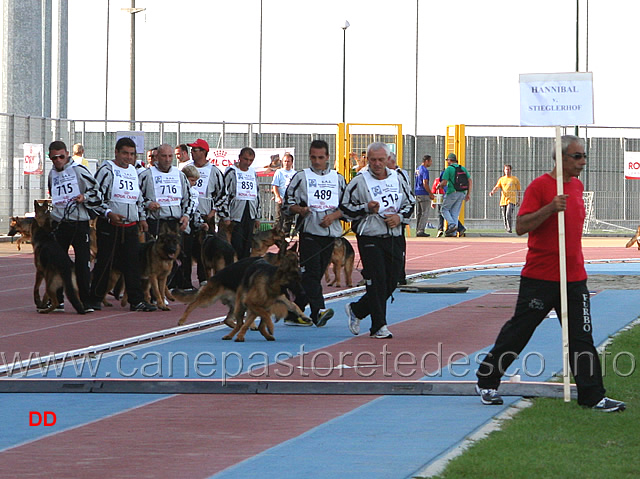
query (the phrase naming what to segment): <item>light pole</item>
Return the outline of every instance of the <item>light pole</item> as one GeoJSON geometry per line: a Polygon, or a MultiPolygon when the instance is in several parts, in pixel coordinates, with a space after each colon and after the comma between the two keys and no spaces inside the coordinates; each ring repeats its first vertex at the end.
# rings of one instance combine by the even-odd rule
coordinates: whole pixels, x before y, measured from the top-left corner
{"type": "Polygon", "coordinates": [[[342,27],[343,31],[343,99],[342,120],[343,124],[346,123],[345,109],[346,103],[346,43],[346,29],[350,26],[349,22],[345,20],[344,26],[342,27]]]}
{"type": "Polygon", "coordinates": [[[135,14],[147,10],[144,8],[135,8],[135,0],[131,0],[131,8],[122,8],[121,10],[125,11],[131,15],[130,28],[130,115],[131,129],[135,131],[135,14]]]}

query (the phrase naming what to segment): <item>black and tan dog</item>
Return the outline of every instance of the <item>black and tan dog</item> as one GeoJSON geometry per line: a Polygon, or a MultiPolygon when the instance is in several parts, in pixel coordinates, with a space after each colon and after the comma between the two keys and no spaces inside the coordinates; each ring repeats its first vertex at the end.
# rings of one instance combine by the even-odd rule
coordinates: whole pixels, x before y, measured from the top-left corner
{"type": "Polygon", "coordinates": [[[325,280],[329,286],[341,287],[341,273],[344,269],[346,286],[352,287],[352,274],[354,265],[355,253],[351,243],[343,237],[339,237],[335,239],[331,260],[325,272],[325,280]],[[333,264],[334,281],[330,281],[330,277],[329,270],[333,264]]]}
{"type": "MultiPolygon", "coordinates": [[[[234,311],[237,291],[245,274],[250,267],[256,263],[280,262],[281,256],[273,254],[264,258],[258,257],[251,257],[242,259],[216,273],[196,292],[188,292],[176,290],[171,292],[178,301],[188,304],[177,325],[184,325],[188,317],[195,308],[208,306],[220,301],[229,308],[228,313],[224,321],[227,326],[235,329],[234,311]]],[[[308,319],[295,304],[287,302],[286,306],[304,318],[308,319]]],[[[272,309],[280,311],[282,302],[278,302],[272,309]]],[[[275,313],[277,318],[281,317],[275,313]]]]}
{"type": "Polygon", "coordinates": [[[250,256],[254,257],[263,256],[267,253],[268,249],[275,244],[280,245],[285,241],[285,234],[283,230],[275,226],[273,229],[255,232],[252,239],[252,244],[250,256]]]}
{"type": "Polygon", "coordinates": [[[206,277],[211,277],[219,271],[232,264],[237,260],[234,248],[229,242],[222,238],[222,234],[208,234],[204,231],[200,231],[197,239],[200,245],[199,249],[200,253],[199,258],[193,258],[199,261],[205,273],[206,277]]]}
{"type": "Polygon", "coordinates": [[[291,311],[298,315],[304,316],[296,304],[290,301],[285,293],[289,284],[300,282],[300,271],[297,252],[295,246],[287,251],[285,243],[280,246],[278,267],[263,260],[257,261],[248,267],[237,290],[234,313],[236,324],[233,330],[221,339],[230,341],[237,333],[236,342],[243,342],[247,332],[257,317],[261,318],[258,329],[268,341],[274,341],[274,327],[271,317],[274,313],[281,317],[291,311]],[[284,311],[283,304],[288,312],[284,311]]]}
{"type": "Polygon", "coordinates": [[[158,308],[165,311],[170,311],[166,299],[174,301],[175,299],[167,287],[167,279],[180,252],[180,236],[179,232],[163,224],[160,229],[157,239],[143,243],[140,248],[140,263],[142,274],[142,284],[146,302],[150,303],[152,291],[157,303],[158,308]]]}
{"type": "Polygon", "coordinates": [[[20,236],[16,242],[17,248],[20,252],[22,242],[31,242],[31,227],[34,221],[34,217],[16,216],[12,216],[10,219],[10,227],[9,232],[6,234],[11,237],[15,236],[16,234],[20,234],[20,236]]]}
{"type": "Polygon", "coordinates": [[[36,217],[32,224],[31,234],[36,272],[33,294],[35,304],[39,313],[46,314],[56,309],[59,305],[57,297],[57,291],[63,289],[68,299],[79,314],[86,314],[83,305],[79,299],[73,261],[69,258],[68,254],[56,240],[53,233],[49,208],[47,204],[39,203],[36,199],[35,204],[36,217]],[[40,285],[44,279],[45,285],[45,294],[40,299],[40,285]]]}
{"type": "Polygon", "coordinates": [[[640,249],[640,240],[639,242],[640,234],[640,226],[639,226],[636,231],[633,237],[627,242],[626,247],[627,249],[635,244],[637,244],[639,251],[640,249]]]}
{"type": "MultiPolygon", "coordinates": [[[[157,238],[148,241],[140,245],[139,254],[142,286],[146,303],[151,303],[151,292],[157,303],[157,307],[164,311],[170,311],[167,300],[176,301],[174,297],[167,287],[167,279],[180,252],[180,235],[178,231],[162,223],[157,238]]],[[[120,276],[120,271],[113,270],[108,289],[113,288],[120,276]]],[[[126,306],[128,298],[126,291],[121,300],[121,306],[126,306]]],[[[104,299],[102,304],[107,305],[104,299]]]]}

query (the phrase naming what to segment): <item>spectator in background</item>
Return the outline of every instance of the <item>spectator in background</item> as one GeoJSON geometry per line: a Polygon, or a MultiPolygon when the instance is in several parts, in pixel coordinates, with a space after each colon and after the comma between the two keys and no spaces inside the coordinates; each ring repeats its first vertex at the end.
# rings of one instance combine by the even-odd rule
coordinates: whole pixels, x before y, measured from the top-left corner
{"type": "Polygon", "coordinates": [[[145,168],[149,168],[155,165],[155,161],[157,153],[158,147],[156,147],[147,151],[146,156],[146,163],[145,168]]]}
{"type": "Polygon", "coordinates": [[[283,167],[276,170],[273,177],[271,185],[276,207],[275,223],[277,227],[283,230],[286,235],[290,233],[293,221],[294,215],[287,215],[283,213],[283,204],[286,190],[290,182],[296,171],[293,167],[294,161],[293,155],[289,153],[285,153],[282,160],[283,167]]]}
{"type": "Polygon", "coordinates": [[[361,156],[356,158],[357,163],[357,167],[355,168],[355,172],[358,173],[359,172],[367,166],[367,155],[366,151],[362,151],[361,156]]]}
{"type": "Polygon", "coordinates": [[[469,201],[472,187],[472,181],[469,172],[462,166],[458,165],[458,161],[455,153],[450,153],[447,158],[448,167],[445,170],[442,176],[441,185],[446,188],[446,193],[443,202],[441,212],[448,224],[445,236],[456,236],[456,231],[459,236],[463,236],[466,230],[465,226],[459,225],[459,215],[464,201],[469,201]]]}
{"type": "Polygon", "coordinates": [[[440,184],[442,176],[444,170],[440,173],[439,177],[434,180],[433,185],[431,191],[433,195],[434,199],[431,205],[431,208],[436,209],[438,217],[437,237],[442,237],[444,234],[444,218],[441,213],[442,202],[444,197],[445,190],[440,184]]]}
{"type": "Polygon", "coordinates": [[[89,164],[88,160],[84,156],[84,148],[81,143],[77,143],[73,145],[72,153],[73,151],[73,156],[72,158],[75,163],[84,166],[85,168],[89,168],[89,164]]]}
{"type": "MultiPolygon", "coordinates": [[[[188,146],[185,144],[181,144],[175,147],[175,155],[178,162],[177,166],[180,171],[186,166],[192,164],[193,164],[193,160],[190,159],[188,146]]],[[[208,151],[208,144],[207,146],[207,153],[208,151]]]]}
{"type": "Polygon", "coordinates": [[[493,196],[496,191],[501,190],[500,207],[505,229],[508,233],[512,233],[513,227],[513,219],[515,208],[519,203],[521,188],[519,179],[511,174],[512,170],[512,166],[508,164],[504,166],[504,175],[498,181],[494,187],[489,193],[489,196],[493,196]]]}
{"type": "Polygon", "coordinates": [[[422,163],[417,169],[415,173],[415,183],[414,192],[416,199],[416,236],[421,237],[429,237],[430,235],[425,232],[428,220],[430,203],[434,198],[433,194],[430,187],[430,181],[428,168],[431,167],[432,159],[430,155],[423,155],[422,163]]]}

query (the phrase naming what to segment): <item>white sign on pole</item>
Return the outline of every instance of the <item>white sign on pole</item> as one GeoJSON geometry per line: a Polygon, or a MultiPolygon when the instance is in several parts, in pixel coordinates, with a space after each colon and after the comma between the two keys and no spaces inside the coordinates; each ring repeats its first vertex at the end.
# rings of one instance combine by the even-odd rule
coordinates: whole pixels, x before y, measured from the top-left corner
{"type": "Polygon", "coordinates": [[[43,162],[43,144],[23,143],[24,155],[24,174],[43,174],[44,167],[43,162]]]}
{"type": "Polygon", "coordinates": [[[624,151],[624,175],[625,179],[633,179],[635,180],[640,179],[640,152],[634,152],[624,151]]]}
{"type": "Polygon", "coordinates": [[[593,78],[592,73],[587,73],[520,74],[520,126],[555,126],[586,125],[593,124],[593,78]]]}
{"type": "Polygon", "coordinates": [[[116,134],[116,142],[121,138],[131,138],[136,145],[136,154],[145,154],[145,150],[144,131],[118,131],[116,134]]]}

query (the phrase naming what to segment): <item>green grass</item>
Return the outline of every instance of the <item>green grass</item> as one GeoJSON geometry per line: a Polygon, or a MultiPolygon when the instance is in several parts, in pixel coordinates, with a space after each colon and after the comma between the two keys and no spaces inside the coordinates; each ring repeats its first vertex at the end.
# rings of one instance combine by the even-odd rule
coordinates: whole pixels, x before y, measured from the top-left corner
{"type": "Polygon", "coordinates": [[[541,398],[534,400],[534,405],[523,410],[512,419],[504,422],[500,430],[492,432],[488,437],[477,442],[462,455],[450,462],[444,472],[437,477],[442,479],[488,477],[495,478],[640,478],[640,436],[638,429],[640,422],[640,374],[632,363],[640,350],[640,327],[619,334],[607,349],[604,379],[608,397],[626,401],[627,410],[621,413],[603,413],[579,407],[576,402],[566,403],[560,399],[541,398]],[[618,374],[613,372],[612,359],[618,352],[626,352],[616,362],[618,374]],[[635,357],[631,359],[627,353],[631,353],[635,357]]]}

